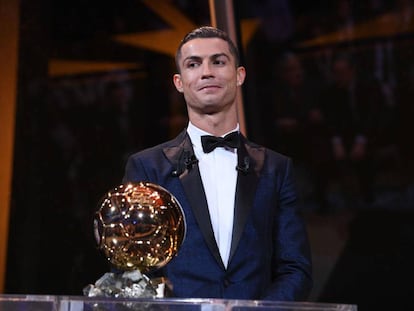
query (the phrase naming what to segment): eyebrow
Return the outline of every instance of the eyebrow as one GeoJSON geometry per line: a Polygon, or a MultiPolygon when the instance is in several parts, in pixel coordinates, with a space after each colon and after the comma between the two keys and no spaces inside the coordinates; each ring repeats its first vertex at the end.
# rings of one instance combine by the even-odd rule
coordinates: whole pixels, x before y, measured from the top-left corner
{"type": "Polygon", "coordinates": [[[212,59],[216,59],[222,56],[223,56],[230,60],[230,58],[228,54],[224,53],[216,53],[218,54],[214,54],[209,58],[212,59]]]}
{"type": "MultiPolygon", "coordinates": [[[[224,53],[217,53],[207,57],[210,59],[216,59],[223,56],[230,60],[230,58],[228,54],[224,53]]],[[[188,61],[195,60],[197,61],[202,59],[202,57],[194,55],[192,56],[187,57],[183,60],[183,64],[184,63],[188,61]]]]}

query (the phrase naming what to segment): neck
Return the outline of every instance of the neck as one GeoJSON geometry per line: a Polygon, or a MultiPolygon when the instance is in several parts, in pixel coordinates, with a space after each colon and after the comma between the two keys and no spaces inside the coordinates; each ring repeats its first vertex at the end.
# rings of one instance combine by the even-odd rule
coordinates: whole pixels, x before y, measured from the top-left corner
{"type": "Polygon", "coordinates": [[[213,135],[217,136],[221,136],[233,130],[237,127],[238,122],[235,120],[232,122],[228,122],[224,123],[224,122],[219,123],[209,122],[197,122],[197,119],[196,121],[190,120],[191,123],[200,129],[213,135]]]}
{"type": "Polygon", "coordinates": [[[214,114],[210,115],[206,114],[200,115],[189,113],[189,119],[192,124],[202,130],[216,136],[221,136],[233,130],[237,127],[238,123],[237,113],[227,114],[214,114]]]}
{"type": "Polygon", "coordinates": [[[223,126],[213,127],[211,126],[203,127],[203,124],[197,124],[190,120],[190,123],[195,127],[211,135],[218,136],[222,136],[237,129],[238,129],[239,126],[237,122],[233,125],[231,126],[223,126]]]}

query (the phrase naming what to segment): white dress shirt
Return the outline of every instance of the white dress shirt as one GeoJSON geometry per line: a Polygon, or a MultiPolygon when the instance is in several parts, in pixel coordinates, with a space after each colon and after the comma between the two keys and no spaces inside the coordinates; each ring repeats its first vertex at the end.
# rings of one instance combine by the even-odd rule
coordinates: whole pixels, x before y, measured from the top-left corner
{"type": "MultiPolygon", "coordinates": [[[[237,149],[220,147],[215,148],[215,150],[209,153],[204,153],[201,144],[201,136],[210,134],[196,127],[190,122],[189,123],[187,130],[193,145],[195,155],[199,162],[198,163],[202,181],[206,196],[212,225],[215,237],[223,263],[227,267],[232,238],[236,184],[237,178],[237,149]]],[[[240,130],[238,126],[231,132],[240,130]]]]}

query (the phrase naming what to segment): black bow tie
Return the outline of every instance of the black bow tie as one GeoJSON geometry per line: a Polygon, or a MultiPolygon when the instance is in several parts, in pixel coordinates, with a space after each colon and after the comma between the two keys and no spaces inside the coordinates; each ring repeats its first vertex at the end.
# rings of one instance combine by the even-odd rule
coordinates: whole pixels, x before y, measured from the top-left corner
{"type": "Polygon", "coordinates": [[[238,148],[240,143],[240,137],[238,132],[236,131],[237,132],[232,132],[223,137],[219,137],[207,135],[201,136],[201,140],[204,153],[209,153],[212,151],[217,147],[221,147],[238,148]]]}

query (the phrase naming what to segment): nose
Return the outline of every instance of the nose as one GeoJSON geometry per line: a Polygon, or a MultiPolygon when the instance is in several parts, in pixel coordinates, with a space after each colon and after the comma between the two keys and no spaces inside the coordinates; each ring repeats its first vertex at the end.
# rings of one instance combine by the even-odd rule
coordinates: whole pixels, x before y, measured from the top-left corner
{"type": "Polygon", "coordinates": [[[208,62],[202,64],[202,79],[205,79],[213,77],[213,72],[211,66],[212,65],[208,62]]]}

